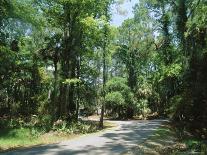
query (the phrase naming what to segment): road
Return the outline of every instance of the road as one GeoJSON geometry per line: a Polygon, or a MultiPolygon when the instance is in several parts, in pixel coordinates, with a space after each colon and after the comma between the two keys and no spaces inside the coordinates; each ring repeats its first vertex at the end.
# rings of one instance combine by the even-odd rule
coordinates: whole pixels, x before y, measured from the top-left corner
{"type": "Polygon", "coordinates": [[[157,127],[159,127],[161,123],[166,120],[151,120],[149,121],[112,121],[118,124],[118,126],[112,129],[109,129],[105,131],[93,134],[80,137],[72,140],[66,141],[60,143],[41,146],[23,150],[11,151],[12,152],[3,153],[3,155],[118,155],[132,148],[138,144],[142,142],[155,131],[157,127]]]}

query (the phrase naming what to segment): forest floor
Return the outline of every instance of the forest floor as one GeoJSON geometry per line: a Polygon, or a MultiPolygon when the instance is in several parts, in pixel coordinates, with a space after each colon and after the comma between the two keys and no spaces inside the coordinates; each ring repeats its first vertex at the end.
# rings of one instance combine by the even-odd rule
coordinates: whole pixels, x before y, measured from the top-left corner
{"type": "Polygon", "coordinates": [[[40,146],[32,148],[13,151],[2,153],[5,155],[60,155],[64,155],[68,154],[73,155],[112,155],[110,154],[117,155],[121,154],[133,148],[138,144],[142,143],[145,140],[156,131],[163,122],[166,122],[166,120],[151,120],[149,121],[109,121],[118,125],[112,129],[105,130],[101,132],[90,134],[85,136],[81,136],[77,138],[70,140],[64,141],[60,143],[45,145],[40,146]]]}

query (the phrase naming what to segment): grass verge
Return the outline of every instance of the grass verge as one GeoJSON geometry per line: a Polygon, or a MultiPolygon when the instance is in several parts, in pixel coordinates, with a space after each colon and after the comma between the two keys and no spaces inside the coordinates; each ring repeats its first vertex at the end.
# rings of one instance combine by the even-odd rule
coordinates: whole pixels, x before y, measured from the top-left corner
{"type": "Polygon", "coordinates": [[[30,128],[26,128],[6,129],[1,129],[0,132],[0,152],[3,152],[16,149],[21,149],[40,145],[56,143],[66,140],[67,140],[79,137],[79,136],[87,134],[105,130],[111,128],[115,126],[116,125],[110,122],[104,122],[104,128],[103,130],[99,130],[98,126],[98,122],[94,122],[90,121],[91,122],[86,122],[73,125],[71,128],[67,128],[56,131],[52,131],[45,133],[44,131],[40,130],[35,130],[30,128]]]}
{"type": "Polygon", "coordinates": [[[186,137],[182,139],[178,139],[178,134],[175,129],[170,123],[166,123],[157,129],[155,133],[142,143],[138,145],[134,149],[129,151],[130,152],[125,153],[125,155],[171,155],[188,155],[192,154],[201,155],[206,155],[207,153],[207,145],[202,141],[198,139],[196,139],[190,136],[186,137]]]}

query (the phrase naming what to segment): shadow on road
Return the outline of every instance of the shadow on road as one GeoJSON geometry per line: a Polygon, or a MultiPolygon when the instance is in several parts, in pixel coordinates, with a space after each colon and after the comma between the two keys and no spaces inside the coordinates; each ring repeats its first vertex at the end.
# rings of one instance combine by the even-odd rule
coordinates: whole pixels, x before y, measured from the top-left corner
{"type": "MultiPolygon", "coordinates": [[[[30,149],[16,151],[4,153],[6,155],[35,155],[39,154],[58,155],[67,155],[86,154],[90,155],[101,154],[119,154],[133,147],[142,142],[155,131],[157,127],[159,127],[160,123],[165,122],[161,120],[154,120],[152,121],[129,121],[123,122],[119,121],[119,123],[120,127],[115,130],[108,131],[105,133],[95,136],[90,137],[90,134],[88,137],[92,142],[86,145],[75,147],[69,143],[64,143],[54,144],[43,146],[37,147],[30,149]],[[104,143],[100,145],[101,141],[104,141],[104,143]],[[94,137],[94,143],[93,141],[92,137],[93,139],[94,137]]],[[[81,139],[77,139],[78,143],[81,143],[82,139],[80,138],[81,139]]]]}

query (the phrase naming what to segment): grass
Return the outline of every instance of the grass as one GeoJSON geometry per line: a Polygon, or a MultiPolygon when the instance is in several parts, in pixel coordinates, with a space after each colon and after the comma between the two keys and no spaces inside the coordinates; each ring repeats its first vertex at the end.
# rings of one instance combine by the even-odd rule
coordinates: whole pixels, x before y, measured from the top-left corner
{"type": "Polygon", "coordinates": [[[0,150],[5,150],[11,148],[13,148],[21,146],[33,145],[38,143],[38,138],[32,136],[30,131],[31,130],[26,128],[23,128],[19,129],[7,129],[1,130],[0,135],[0,150]]]}
{"type": "MultiPolygon", "coordinates": [[[[69,130],[73,130],[75,132],[57,131],[51,131],[47,133],[41,130],[35,130],[27,128],[9,129],[0,130],[0,152],[21,148],[25,148],[39,145],[55,143],[66,140],[72,139],[78,137],[82,135],[96,132],[100,131],[98,128],[98,122],[92,122],[88,123],[85,123],[77,125],[73,125],[73,128],[69,130]],[[94,127],[97,126],[97,128],[94,127]]],[[[104,122],[104,130],[107,129],[111,128],[115,126],[113,123],[108,122],[104,122]]]]}
{"type": "Polygon", "coordinates": [[[32,134],[31,129],[25,128],[21,128],[19,129],[9,129],[1,130],[0,133],[0,151],[10,150],[12,149],[26,147],[44,144],[54,143],[59,141],[68,139],[74,137],[76,136],[74,135],[70,135],[62,133],[55,132],[45,133],[45,134],[36,131],[38,135],[33,135],[33,132],[32,134]]]}
{"type": "Polygon", "coordinates": [[[181,140],[176,137],[178,137],[178,133],[176,131],[174,127],[172,127],[170,123],[165,123],[167,124],[164,124],[155,131],[154,134],[142,143],[138,145],[132,150],[124,154],[129,155],[129,154],[142,155],[186,155],[193,154],[202,155],[206,155],[207,153],[207,144],[206,144],[200,140],[192,137],[186,137],[182,139],[181,140]]]}
{"type": "Polygon", "coordinates": [[[206,155],[207,153],[207,143],[199,139],[192,137],[185,137],[182,141],[182,143],[186,144],[187,148],[188,148],[188,152],[194,154],[192,153],[196,154],[196,153],[200,155],[206,155]]]}
{"type": "Polygon", "coordinates": [[[176,135],[174,131],[172,130],[171,126],[167,123],[165,123],[155,131],[153,135],[152,135],[146,140],[142,143],[138,145],[132,150],[126,153],[128,155],[128,154],[145,155],[164,155],[169,154],[169,155],[173,154],[176,149],[177,151],[177,148],[181,149],[186,147],[179,143],[178,143],[176,139],[176,135]]]}

